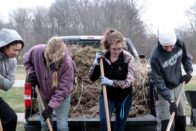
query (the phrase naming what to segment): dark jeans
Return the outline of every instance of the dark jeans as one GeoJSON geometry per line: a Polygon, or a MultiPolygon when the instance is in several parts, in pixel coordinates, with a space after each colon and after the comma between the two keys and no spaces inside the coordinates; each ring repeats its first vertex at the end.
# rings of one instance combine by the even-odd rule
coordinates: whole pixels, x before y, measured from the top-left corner
{"type": "MultiPolygon", "coordinates": [[[[170,120],[162,120],[161,123],[161,131],[166,131],[169,121],[170,120]]],[[[170,129],[170,131],[174,131],[174,123],[173,123],[170,129]]]]}
{"type": "Polygon", "coordinates": [[[2,123],[3,129],[3,131],[14,131],[16,130],[17,120],[17,116],[16,114],[4,100],[0,97],[0,118],[2,123]]]}
{"type": "MultiPolygon", "coordinates": [[[[111,121],[112,112],[113,114],[115,108],[116,111],[116,118],[114,127],[114,131],[123,131],[125,127],[127,116],[128,118],[128,114],[132,103],[132,98],[129,94],[124,100],[120,101],[113,101],[108,99],[108,104],[110,119],[111,121]]],[[[101,131],[107,131],[106,114],[105,116],[104,100],[103,95],[100,95],[99,99],[100,113],[100,117],[101,131]]]]}
{"type": "Polygon", "coordinates": [[[186,131],[186,116],[175,116],[175,131],[186,131]]]}
{"type": "MultiPolygon", "coordinates": [[[[174,120],[171,128],[170,131],[186,131],[186,116],[175,116],[175,120],[174,120]]],[[[168,124],[169,120],[162,120],[162,131],[166,131],[168,124]]]]}

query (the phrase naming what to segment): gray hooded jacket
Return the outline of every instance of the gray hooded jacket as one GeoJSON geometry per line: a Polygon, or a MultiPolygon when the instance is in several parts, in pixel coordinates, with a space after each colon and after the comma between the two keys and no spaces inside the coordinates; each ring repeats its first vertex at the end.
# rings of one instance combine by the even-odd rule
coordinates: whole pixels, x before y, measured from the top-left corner
{"type": "Polygon", "coordinates": [[[169,101],[169,102],[174,101],[174,97],[171,92],[170,89],[173,89],[179,86],[180,84],[180,80],[182,76],[181,65],[182,64],[186,74],[191,74],[193,71],[192,63],[191,58],[186,49],[185,44],[181,39],[177,39],[177,43],[176,41],[175,47],[172,52],[169,53],[164,51],[162,47],[158,41],[158,44],[152,49],[151,59],[150,63],[152,72],[151,71],[152,80],[159,94],[161,94],[162,97],[169,101]]]}
{"type": "Polygon", "coordinates": [[[4,28],[0,30],[0,89],[3,90],[7,91],[8,90],[13,86],[15,79],[15,75],[17,63],[16,58],[8,58],[2,51],[2,47],[3,47],[15,41],[19,41],[23,42],[23,41],[20,35],[14,30],[4,28]]]}

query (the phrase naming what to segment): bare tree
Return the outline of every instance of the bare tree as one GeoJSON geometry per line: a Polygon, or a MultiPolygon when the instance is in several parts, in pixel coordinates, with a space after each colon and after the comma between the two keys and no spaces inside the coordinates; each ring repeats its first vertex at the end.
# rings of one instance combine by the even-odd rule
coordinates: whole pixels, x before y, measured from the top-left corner
{"type": "Polygon", "coordinates": [[[52,26],[55,26],[57,35],[58,34],[65,35],[70,35],[74,33],[78,34],[77,33],[78,28],[77,30],[79,23],[77,22],[79,22],[77,10],[77,1],[75,0],[56,0],[56,2],[51,6],[49,14],[52,22],[53,23],[52,26]]]}
{"type": "Polygon", "coordinates": [[[50,33],[50,26],[48,14],[48,9],[47,9],[43,7],[38,7],[33,10],[32,23],[34,34],[34,36],[33,34],[36,43],[45,43],[48,38],[49,38],[51,34],[50,33]]]}
{"type": "Polygon", "coordinates": [[[24,42],[26,43],[24,48],[26,49],[22,50],[21,56],[19,56],[19,62],[21,62],[22,57],[21,57],[24,51],[30,47],[31,47],[31,43],[33,42],[32,33],[32,21],[30,11],[29,9],[22,8],[18,8],[9,15],[9,26],[12,28],[16,29],[23,38],[24,42]]]}
{"type": "Polygon", "coordinates": [[[188,30],[182,31],[180,33],[181,35],[184,39],[188,49],[189,49],[190,52],[193,57],[193,61],[196,62],[196,51],[195,53],[196,47],[196,36],[195,38],[196,34],[196,2],[191,8],[186,11],[187,17],[189,18],[190,24],[190,28],[186,29],[188,30]]]}
{"type": "MultiPolygon", "coordinates": [[[[146,35],[145,26],[143,22],[140,17],[141,15],[141,8],[136,8],[136,0],[82,0],[56,0],[49,8],[39,7],[29,10],[21,8],[14,11],[10,16],[9,26],[12,27],[18,30],[28,44],[28,48],[35,44],[42,43],[46,43],[48,38],[54,35],[101,35],[107,28],[111,27],[116,29],[122,32],[125,36],[130,38],[136,46],[139,51],[145,54],[150,52],[146,50],[151,50],[148,45],[147,41],[148,37],[146,35]]],[[[2,26],[7,26],[9,25],[4,24],[2,26]]]]}

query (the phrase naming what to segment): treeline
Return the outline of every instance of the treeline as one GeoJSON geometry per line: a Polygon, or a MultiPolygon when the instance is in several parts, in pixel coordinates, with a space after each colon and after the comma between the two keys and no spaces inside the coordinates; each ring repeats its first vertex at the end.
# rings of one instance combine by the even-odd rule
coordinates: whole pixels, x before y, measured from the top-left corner
{"type": "MultiPolygon", "coordinates": [[[[37,7],[32,9],[20,8],[16,9],[9,15],[9,19],[5,22],[2,17],[0,20],[0,28],[7,27],[16,29],[20,33],[24,40],[26,44],[25,48],[21,54],[22,55],[25,51],[31,47],[36,44],[42,43],[46,43],[49,37],[56,35],[62,36],[67,35],[101,35],[106,29],[110,27],[115,28],[123,33],[125,36],[130,38],[133,42],[140,54],[144,54],[148,57],[153,46],[157,39],[154,35],[147,34],[146,27],[144,23],[141,19],[143,9],[142,6],[138,8],[137,0],[56,0],[51,6],[47,8],[43,7],[37,7]]],[[[196,56],[196,54],[193,55],[196,56]]]]}

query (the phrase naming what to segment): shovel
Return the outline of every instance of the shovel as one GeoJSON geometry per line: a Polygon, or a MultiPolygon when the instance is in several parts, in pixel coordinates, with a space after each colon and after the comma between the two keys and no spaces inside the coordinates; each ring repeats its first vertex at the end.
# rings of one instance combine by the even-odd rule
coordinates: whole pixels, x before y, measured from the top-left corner
{"type": "MultiPolygon", "coordinates": [[[[172,115],[170,117],[169,122],[167,126],[166,131],[170,131],[170,129],[172,125],[174,119],[175,113],[176,112],[172,112],[172,115]]],[[[185,83],[184,81],[181,85],[180,92],[177,98],[176,104],[178,108],[179,100],[180,102],[180,97],[183,91],[183,88],[185,83]]]]}
{"type": "Polygon", "coordinates": [[[2,123],[1,122],[1,118],[0,120],[0,131],[3,131],[2,123]]]}
{"type": "MultiPolygon", "coordinates": [[[[39,92],[38,86],[36,84],[35,89],[38,99],[39,103],[40,102],[42,110],[46,109],[45,108],[45,107],[42,100],[41,96],[39,92]]],[[[48,118],[47,117],[46,121],[50,131],[53,131],[51,124],[48,118]]]]}
{"type": "MultiPolygon", "coordinates": [[[[107,93],[106,86],[104,85],[102,86],[104,98],[104,104],[106,117],[107,127],[107,131],[111,131],[110,120],[109,112],[108,108],[108,104],[107,93]]],[[[101,57],[100,62],[100,67],[101,73],[101,77],[104,77],[104,69],[103,64],[103,60],[101,57]]]]}

